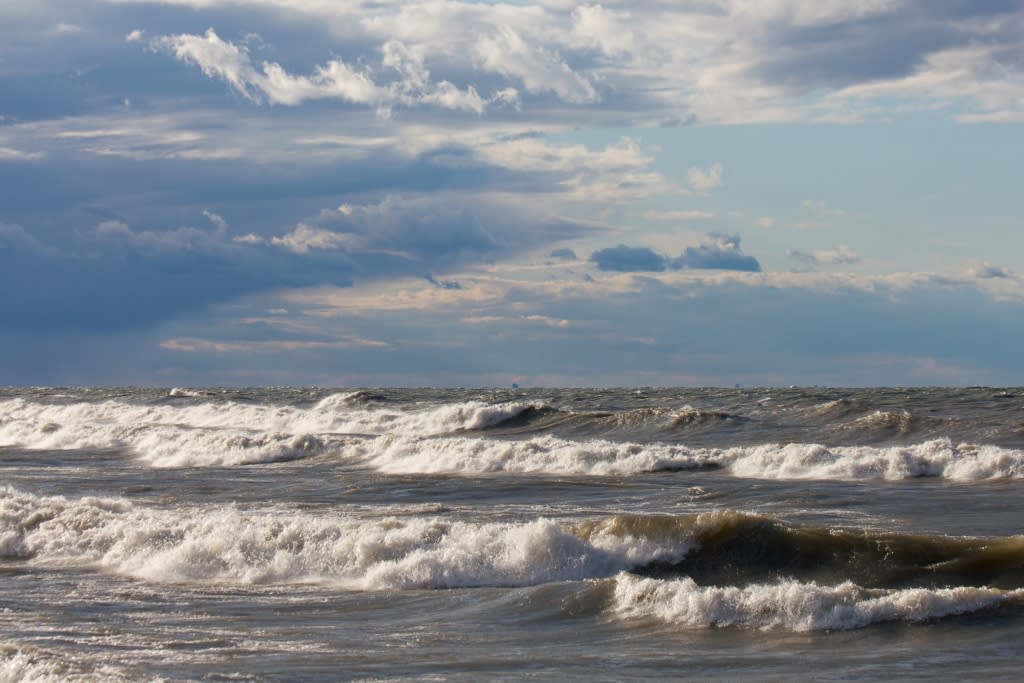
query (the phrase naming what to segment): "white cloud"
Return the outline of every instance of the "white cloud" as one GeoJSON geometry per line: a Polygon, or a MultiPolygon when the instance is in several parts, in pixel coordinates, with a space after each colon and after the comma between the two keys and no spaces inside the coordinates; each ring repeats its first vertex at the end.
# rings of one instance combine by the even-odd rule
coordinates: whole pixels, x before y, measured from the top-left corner
{"type": "Polygon", "coordinates": [[[716,188],[721,187],[724,183],[723,168],[721,163],[715,163],[705,171],[699,168],[691,168],[688,172],[687,176],[690,185],[694,191],[704,193],[716,188]]]}
{"type": "Polygon", "coordinates": [[[655,221],[682,221],[709,220],[714,218],[714,212],[695,210],[677,210],[663,211],[651,210],[644,212],[643,217],[648,220],[655,221]]]}
{"type": "Polygon", "coordinates": [[[143,39],[144,31],[140,29],[135,29],[126,34],[125,39],[126,42],[139,42],[143,39]]]}
{"type": "Polygon", "coordinates": [[[572,10],[573,36],[580,46],[595,47],[608,56],[617,56],[634,51],[636,36],[630,27],[631,17],[630,12],[605,9],[602,5],[581,5],[572,10]]]}
{"type": "Polygon", "coordinates": [[[270,240],[271,244],[283,247],[294,253],[303,254],[307,253],[311,250],[327,250],[343,248],[357,248],[361,245],[356,237],[352,234],[340,233],[303,224],[299,224],[294,230],[280,237],[274,237],[270,240]]]}
{"type": "Polygon", "coordinates": [[[790,250],[787,254],[792,258],[809,264],[820,265],[841,265],[858,263],[860,259],[859,255],[852,249],[846,245],[841,245],[835,249],[823,250],[818,250],[810,253],[794,250],[790,250]]]}
{"type": "Polygon", "coordinates": [[[410,105],[429,104],[443,109],[469,111],[480,115],[487,105],[474,88],[459,89],[448,81],[432,82],[421,61],[399,43],[392,40],[385,47],[382,65],[397,70],[402,79],[387,85],[379,85],[368,70],[355,68],[338,58],[316,67],[311,76],[298,76],[288,73],[279,63],[263,61],[258,69],[253,63],[247,48],[221,39],[211,27],[203,36],[183,34],[158,37],[151,42],[154,47],[169,51],[182,61],[196,65],[208,76],[223,80],[245,97],[257,103],[264,98],[271,103],[295,106],[315,99],[338,99],[350,103],[374,106],[384,111],[398,104],[410,105]]]}
{"type": "Polygon", "coordinates": [[[580,104],[598,101],[599,96],[592,83],[584,76],[577,73],[565,63],[557,52],[531,43],[509,26],[500,26],[490,35],[482,37],[476,43],[474,53],[478,63],[483,69],[517,79],[521,82],[524,89],[531,93],[553,92],[564,101],[580,104]]]}
{"type": "Polygon", "coordinates": [[[0,146],[0,161],[27,161],[40,159],[46,156],[41,152],[27,152],[4,146],[0,146]]]}
{"type": "MultiPolygon", "coordinates": [[[[496,95],[509,87],[533,97],[533,107],[550,109],[542,100],[547,94],[599,116],[598,102],[636,123],[695,120],[710,123],[806,121],[848,121],[885,117],[886,101],[915,99],[908,107],[945,106],[961,121],[1015,121],[1024,115],[1022,65],[1015,53],[1023,10],[983,2],[971,9],[956,3],[922,5],[895,0],[763,0],[718,0],[700,3],[629,3],[616,0],[592,5],[549,0],[521,4],[434,0],[394,2],[299,0],[162,0],[195,8],[252,7],[314,18],[337,44],[364,46],[356,64],[369,65],[375,86],[385,87],[377,54],[396,40],[422,65],[430,65],[436,84],[416,95],[417,103],[476,112],[480,104],[468,89],[472,86],[482,102],[503,101],[496,95]],[[497,76],[506,80],[495,89],[481,87],[493,83],[497,76]]],[[[244,92],[289,104],[327,96],[317,74],[291,77],[273,95],[259,86],[285,74],[250,65],[249,80],[231,79],[245,74],[224,54],[225,61],[208,71],[244,92]]],[[[346,91],[354,103],[367,101],[346,91]]]]}

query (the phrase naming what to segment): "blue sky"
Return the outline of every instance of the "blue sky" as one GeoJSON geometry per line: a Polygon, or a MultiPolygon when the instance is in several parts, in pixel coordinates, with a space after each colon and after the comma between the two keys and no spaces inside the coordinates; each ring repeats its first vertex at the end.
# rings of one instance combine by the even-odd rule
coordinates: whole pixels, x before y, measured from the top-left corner
{"type": "Polygon", "coordinates": [[[1024,384],[1024,234],[1019,190],[1024,163],[1024,1],[943,0],[714,0],[636,3],[259,0],[0,0],[0,384],[315,385],[905,385],[1024,384]]]}

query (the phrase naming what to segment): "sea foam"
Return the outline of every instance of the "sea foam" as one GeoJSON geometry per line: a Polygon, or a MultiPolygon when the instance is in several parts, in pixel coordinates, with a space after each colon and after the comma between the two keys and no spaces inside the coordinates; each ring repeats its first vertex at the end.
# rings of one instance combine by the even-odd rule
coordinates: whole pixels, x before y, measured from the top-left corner
{"type": "Polygon", "coordinates": [[[679,561],[690,548],[685,538],[670,542],[598,529],[582,537],[556,521],[542,518],[523,522],[475,523],[436,517],[380,517],[364,519],[337,513],[314,514],[284,510],[244,510],[229,505],[170,510],[142,507],[120,498],[71,498],[35,495],[0,487],[0,558],[18,558],[48,564],[92,565],[115,573],[158,582],[221,582],[246,584],[324,582],[355,590],[489,586],[526,586],[559,581],[606,577],[639,564],[679,561]]]}
{"type": "Polygon", "coordinates": [[[965,482],[992,479],[1024,477],[1024,451],[995,446],[953,442],[947,437],[910,445],[828,447],[818,444],[764,444],[726,448],[696,448],[659,442],[643,443],[597,439],[569,440],[547,434],[519,440],[483,437],[480,432],[526,415],[555,410],[540,402],[487,403],[472,401],[402,410],[377,407],[367,408],[359,392],[330,395],[311,407],[206,402],[149,406],[110,401],[95,403],[47,404],[15,399],[0,402],[0,445],[56,450],[125,448],[152,467],[247,465],[298,459],[329,453],[358,461],[383,472],[398,474],[433,473],[478,474],[500,472],[608,476],[625,476],[644,472],[716,468],[738,477],[768,479],[893,480],[932,477],[965,482]]]}
{"type": "Polygon", "coordinates": [[[875,623],[891,621],[917,622],[973,612],[995,606],[1009,599],[1022,596],[1021,590],[1005,591],[989,588],[964,587],[924,589],[867,590],[848,581],[832,587],[810,582],[786,581],[745,586],[701,586],[688,577],[671,580],[659,580],[621,574],[615,578],[613,612],[622,619],[653,618],[687,627],[733,626],[760,629],[780,629],[796,631],[844,630],[862,628],[875,623]]]}
{"type": "Polygon", "coordinates": [[[109,665],[89,666],[83,663],[70,661],[62,657],[35,647],[13,647],[0,643],[0,683],[106,683],[135,681],[139,678],[109,665]]]}
{"type": "Polygon", "coordinates": [[[955,445],[948,439],[938,439],[911,446],[874,447],[862,446],[827,447],[814,444],[770,444],[722,449],[694,448],[659,443],[645,444],[599,440],[572,441],[546,436],[517,441],[470,438],[417,438],[388,436],[348,446],[347,453],[366,459],[371,466],[388,473],[436,473],[447,472],[473,474],[503,472],[599,475],[625,475],[656,471],[720,468],[737,477],[768,479],[901,480],[922,477],[934,477],[960,481],[1024,477],[1024,451],[968,444],[955,445]]]}
{"type": "Polygon", "coordinates": [[[250,464],[295,459],[338,449],[346,434],[376,435],[385,433],[427,435],[484,429],[536,408],[538,404],[521,402],[492,405],[476,401],[429,407],[410,411],[360,408],[356,392],[328,396],[312,407],[250,405],[231,402],[149,406],[110,401],[95,403],[47,404],[15,399],[0,402],[0,445],[56,450],[124,448],[156,467],[203,466],[250,464]]]}

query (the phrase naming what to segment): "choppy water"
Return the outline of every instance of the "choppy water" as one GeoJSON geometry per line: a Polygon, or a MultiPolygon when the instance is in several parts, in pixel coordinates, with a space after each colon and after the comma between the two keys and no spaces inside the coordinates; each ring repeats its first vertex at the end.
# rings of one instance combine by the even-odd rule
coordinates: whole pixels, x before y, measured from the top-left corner
{"type": "Polygon", "coordinates": [[[0,389],[0,680],[110,680],[572,679],[681,678],[736,680],[908,678],[1018,680],[1024,622],[1024,389],[953,390],[542,390],[535,391],[262,389],[258,390],[0,389]]]}

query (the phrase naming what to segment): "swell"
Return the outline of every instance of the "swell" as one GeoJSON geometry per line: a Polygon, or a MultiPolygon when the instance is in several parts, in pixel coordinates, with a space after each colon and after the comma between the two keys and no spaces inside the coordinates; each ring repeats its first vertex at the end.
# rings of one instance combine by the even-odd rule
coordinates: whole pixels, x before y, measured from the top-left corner
{"type": "Polygon", "coordinates": [[[841,437],[863,440],[876,440],[893,439],[931,434],[945,434],[955,430],[963,431],[959,420],[953,418],[922,415],[904,409],[900,410],[877,410],[847,422],[828,426],[841,437]]]}
{"type": "Polygon", "coordinates": [[[855,529],[837,529],[809,526],[791,526],[771,518],[735,512],[720,512],[687,520],[687,531],[693,547],[681,561],[655,562],[636,569],[637,573],[651,577],[687,576],[702,585],[739,586],[783,580],[832,584],[845,581],[872,588],[940,588],[950,586],[994,587],[1008,589],[1024,588],[1024,536],[981,538],[904,534],[855,529]]]}
{"type": "Polygon", "coordinates": [[[701,409],[688,405],[678,408],[648,407],[625,410],[600,410],[578,411],[541,403],[530,406],[518,413],[475,430],[501,435],[534,436],[548,435],[566,437],[614,437],[618,438],[692,436],[710,433],[721,434],[748,426],[749,418],[721,410],[701,409]]]}

